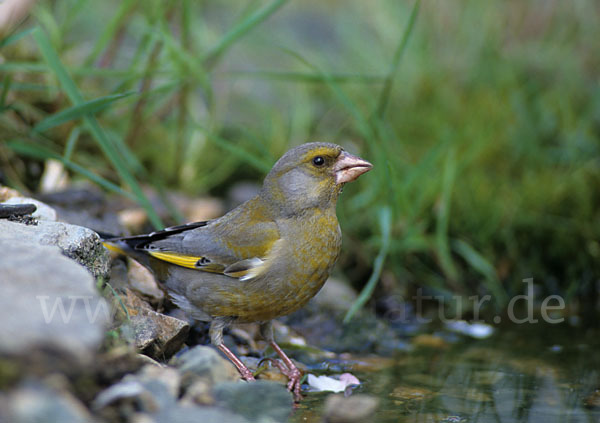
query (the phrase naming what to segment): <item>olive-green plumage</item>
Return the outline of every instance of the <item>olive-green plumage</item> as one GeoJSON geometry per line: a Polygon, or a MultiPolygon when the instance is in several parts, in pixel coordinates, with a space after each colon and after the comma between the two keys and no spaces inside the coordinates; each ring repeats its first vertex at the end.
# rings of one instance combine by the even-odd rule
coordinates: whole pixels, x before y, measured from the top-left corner
{"type": "Polygon", "coordinates": [[[344,184],[355,179],[372,167],[368,162],[347,153],[338,145],[326,143],[308,143],[288,151],[274,166],[267,176],[258,195],[220,218],[206,222],[191,223],[146,235],[108,240],[112,245],[135,257],[152,270],[168,291],[174,303],[198,320],[212,321],[211,341],[218,346],[222,344],[222,329],[231,322],[260,322],[266,324],[273,318],[291,313],[301,307],[318,292],[326,280],[339,255],[341,244],[341,234],[335,211],[336,202],[344,184]]]}

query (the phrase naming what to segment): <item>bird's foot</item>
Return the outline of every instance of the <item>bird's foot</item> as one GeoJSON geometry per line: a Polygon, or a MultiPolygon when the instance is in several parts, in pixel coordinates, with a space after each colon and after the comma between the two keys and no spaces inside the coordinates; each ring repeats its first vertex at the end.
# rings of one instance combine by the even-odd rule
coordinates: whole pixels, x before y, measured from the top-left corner
{"type": "Polygon", "coordinates": [[[301,385],[302,373],[290,360],[290,364],[286,364],[280,360],[272,358],[267,358],[267,360],[274,364],[289,380],[287,386],[288,390],[293,393],[295,402],[300,402],[302,398],[301,391],[301,385]]]}
{"type": "Polygon", "coordinates": [[[242,361],[225,346],[225,344],[221,344],[217,346],[230,360],[235,366],[244,380],[249,381],[255,381],[253,373],[244,365],[242,361]]]}
{"type": "Polygon", "coordinates": [[[246,367],[245,368],[239,369],[238,369],[243,379],[250,382],[256,380],[252,372],[246,367]]]}

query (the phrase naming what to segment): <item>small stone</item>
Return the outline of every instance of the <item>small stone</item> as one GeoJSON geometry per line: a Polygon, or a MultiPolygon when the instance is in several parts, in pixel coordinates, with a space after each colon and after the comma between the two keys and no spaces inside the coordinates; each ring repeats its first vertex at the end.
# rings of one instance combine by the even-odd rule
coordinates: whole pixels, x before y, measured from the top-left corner
{"type": "Polygon", "coordinates": [[[157,367],[165,367],[165,365],[159,362],[144,354],[141,354],[141,353],[136,355],[136,357],[139,361],[140,363],[157,367]]]}
{"type": "Polygon", "coordinates": [[[4,410],[0,414],[1,418],[5,412],[9,416],[5,421],[24,423],[51,422],[74,423],[93,422],[92,417],[82,403],[67,391],[58,390],[44,385],[39,382],[27,382],[15,391],[9,394],[7,403],[8,411],[4,410]]]}
{"type": "Polygon", "coordinates": [[[174,406],[179,393],[179,382],[180,378],[176,370],[172,368],[161,368],[153,366],[145,366],[141,371],[136,374],[131,374],[126,376],[119,382],[99,393],[93,402],[93,409],[99,410],[116,403],[126,406],[128,402],[135,404],[137,409],[151,413],[155,413],[174,406]]]}
{"type": "Polygon", "coordinates": [[[160,289],[152,273],[145,267],[136,261],[128,257],[128,269],[127,276],[130,288],[144,297],[149,299],[154,304],[162,303],[165,296],[164,292],[160,289]]]}
{"type": "Polygon", "coordinates": [[[40,181],[40,191],[44,193],[53,192],[66,189],[69,183],[69,177],[62,162],[54,159],[47,159],[45,162],[45,168],[40,181]]]}
{"type": "Polygon", "coordinates": [[[182,384],[186,387],[191,386],[195,381],[199,379],[207,381],[211,385],[221,382],[235,380],[239,380],[240,376],[237,370],[232,363],[222,357],[212,347],[198,345],[173,358],[170,364],[178,368],[182,376],[182,384]]]}
{"type": "Polygon", "coordinates": [[[181,377],[178,371],[171,367],[160,367],[150,364],[145,366],[138,372],[138,376],[141,380],[146,381],[156,380],[162,382],[167,388],[173,397],[178,397],[181,381],[181,377]]]}
{"type": "Polygon", "coordinates": [[[367,395],[360,394],[347,397],[337,394],[327,396],[325,403],[323,421],[327,423],[361,423],[373,421],[378,402],[377,398],[367,395]]]}
{"type": "Polygon", "coordinates": [[[195,404],[202,405],[214,405],[215,399],[212,393],[212,387],[207,381],[203,380],[197,380],[191,384],[187,389],[184,395],[180,401],[181,405],[191,405],[195,404]]]}
{"type": "Polygon", "coordinates": [[[126,290],[126,297],[123,299],[125,306],[129,311],[130,321],[126,324],[133,330],[135,346],[151,357],[160,359],[169,358],[181,348],[187,336],[190,327],[188,323],[179,319],[153,311],[150,306],[141,299],[130,290],[126,290]]]}
{"type": "Polygon", "coordinates": [[[13,189],[6,186],[0,185],[0,202],[4,202],[9,199],[15,197],[22,197],[21,193],[13,189]]]}
{"type": "MultiPolygon", "coordinates": [[[[251,423],[242,417],[222,408],[202,406],[203,407],[193,406],[177,406],[168,408],[153,416],[155,422],[184,423],[216,422],[229,423],[251,423]]],[[[252,423],[258,423],[258,421],[252,421],[252,423]]]]}
{"type": "Polygon", "coordinates": [[[223,215],[225,210],[221,200],[214,198],[191,198],[178,194],[172,194],[171,198],[176,206],[182,213],[184,216],[186,221],[195,222],[213,219],[223,215]]]}
{"type": "Polygon", "coordinates": [[[401,405],[406,402],[421,401],[432,398],[436,393],[428,389],[420,387],[410,386],[398,386],[389,394],[394,400],[395,405],[401,405]]]}
{"type": "Polygon", "coordinates": [[[442,338],[438,336],[434,335],[426,334],[421,334],[414,337],[412,341],[413,346],[418,347],[436,349],[442,349],[448,346],[447,342],[442,338]]]}
{"type": "Polygon", "coordinates": [[[129,418],[129,422],[132,423],[158,423],[153,416],[145,413],[137,412],[139,413],[133,413],[129,418]]]}
{"type": "Polygon", "coordinates": [[[213,391],[218,404],[223,407],[236,413],[243,416],[250,421],[254,422],[261,421],[269,421],[278,422],[287,421],[292,410],[293,404],[292,394],[283,386],[274,382],[258,380],[250,383],[244,382],[224,382],[216,385],[213,391]]]}
{"type": "Polygon", "coordinates": [[[128,230],[132,233],[139,233],[142,229],[148,219],[147,214],[144,209],[138,208],[132,209],[126,209],[118,212],[118,218],[119,224],[128,230]]]}

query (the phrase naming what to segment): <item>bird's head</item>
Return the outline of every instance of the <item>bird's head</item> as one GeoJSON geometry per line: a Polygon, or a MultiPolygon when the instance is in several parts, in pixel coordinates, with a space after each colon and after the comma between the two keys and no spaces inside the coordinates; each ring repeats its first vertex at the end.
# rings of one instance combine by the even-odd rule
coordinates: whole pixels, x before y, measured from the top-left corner
{"type": "Polygon", "coordinates": [[[321,208],[334,207],[338,196],[344,184],[353,181],[372,168],[371,163],[348,153],[341,147],[335,144],[314,142],[301,145],[286,152],[276,163],[265,179],[262,191],[262,196],[287,214],[294,214],[310,208],[321,208]]]}

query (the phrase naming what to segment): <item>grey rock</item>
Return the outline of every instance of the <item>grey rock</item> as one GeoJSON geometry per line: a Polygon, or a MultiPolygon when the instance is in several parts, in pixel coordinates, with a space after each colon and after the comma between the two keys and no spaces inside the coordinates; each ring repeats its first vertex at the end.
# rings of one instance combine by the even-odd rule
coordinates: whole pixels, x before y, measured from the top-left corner
{"type": "Polygon", "coordinates": [[[135,403],[135,408],[144,412],[155,413],[163,409],[175,406],[175,398],[172,397],[166,385],[160,381],[156,380],[140,380],[130,375],[125,377],[122,381],[108,388],[100,393],[95,399],[92,405],[94,410],[100,410],[110,405],[117,403],[125,407],[131,403],[135,403]]]}
{"type": "Polygon", "coordinates": [[[0,419],[4,419],[3,421],[14,423],[82,423],[95,421],[85,407],[77,399],[67,392],[48,387],[38,382],[29,382],[7,395],[7,400],[0,413],[0,419]]]}
{"type": "Polygon", "coordinates": [[[250,421],[255,422],[278,422],[287,421],[293,406],[293,401],[292,394],[281,384],[274,382],[259,380],[251,383],[245,382],[224,382],[216,385],[213,391],[218,405],[244,417],[250,421]]]}
{"type": "Polygon", "coordinates": [[[206,381],[200,379],[195,381],[192,385],[187,388],[184,395],[180,401],[180,405],[192,405],[196,404],[203,405],[213,405],[215,401],[212,391],[212,386],[206,381]]]}
{"type": "Polygon", "coordinates": [[[76,261],[87,268],[94,277],[107,277],[109,273],[109,256],[106,250],[102,245],[97,234],[89,229],[60,222],[39,221],[38,225],[25,225],[4,220],[0,220],[0,239],[8,242],[26,240],[33,244],[58,246],[64,255],[76,261]]]}
{"type": "Polygon", "coordinates": [[[212,384],[226,381],[237,380],[241,377],[233,365],[227,360],[219,355],[213,348],[206,346],[196,346],[175,357],[171,360],[170,364],[178,368],[182,376],[182,384],[186,387],[190,386],[196,379],[202,379],[212,384]]]}
{"type": "Polygon", "coordinates": [[[181,381],[181,377],[178,371],[171,367],[160,367],[150,364],[143,367],[138,373],[138,377],[143,381],[150,381],[154,380],[162,382],[167,388],[171,396],[175,398],[178,397],[181,381]]]}
{"type": "MultiPolygon", "coordinates": [[[[89,272],[82,266],[62,255],[58,247],[39,245],[7,238],[0,235],[0,284],[2,288],[0,299],[0,354],[21,356],[48,349],[65,353],[81,364],[90,363],[103,338],[105,329],[111,318],[111,310],[108,304],[96,291],[94,281],[89,272]]],[[[0,222],[4,230],[8,222],[0,222]]]]}
{"type": "Polygon", "coordinates": [[[126,402],[134,403],[137,409],[146,412],[155,413],[168,408],[174,407],[179,391],[179,374],[174,368],[160,367],[149,365],[143,368],[137,374],[125,376],[120,382],[110,387],[99,393],[93,402],[93,409],[99,410],[116,403],[121,402],[128,403],[126,402]]]}
{"type": "Polygon", "coordinates": [[[373,421],[378,402],[377,398],[367,395],[355,395],[348,397],[336,394],[330,395],[326,398],[323,419],[325,423],[361,423],[373,421]]]}
{"type": "Polygon", "coordinates": [[[188,322],[156,312],[146,303],[129,290],[126,290],[126,296],[124,300],[125,305],[129,311],[130,319],[127,324],[132,330],[134,338],[133,340],[136,347],[151,357],[162,359],[170,357],[181,348],[186,338],[189,331],[189,326],[188,322]]]}
{"type": "Polygon", "coordinates": [[[93,408],[97,410],[105,407],[121,399],[129,399],[141,397],[145,391],[143,384],[139,380],[133,379],[128,380],[124,380],[100,392],[93,402],[93,408]]]}
{"type": "MultiPolygon", "coordinates": [[[[202,422],[211,423],[215,422],[222,423],[250,423],[248,420],[227,410],[215,407],[181,406],[171,407],[158,413],[153,416],[155,422],[184,423],[197,423],[202,422]]],[[[250,421],[253,423],[258,423],[258,421],[250,421]]]]}

